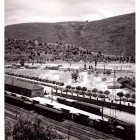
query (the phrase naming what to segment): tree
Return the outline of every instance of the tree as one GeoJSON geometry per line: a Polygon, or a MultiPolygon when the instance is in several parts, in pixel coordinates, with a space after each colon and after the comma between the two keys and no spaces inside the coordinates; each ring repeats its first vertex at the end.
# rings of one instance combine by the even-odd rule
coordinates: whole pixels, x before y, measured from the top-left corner
{"type": "Polygon", "coordinates": [[[128,99],[126,97],[122,97],[122,99],[121,99],[124,103],[124,105],[126,101],[127,103],[128,99]]]}
{"type": "Polygon", "coordinates": [[[24,59],[21,59],[20,63],[23,68],[25,62],[24,59]]]}
{"type": "Polygon", "coordinates": [[[12,128],[12,125],[10,121],[6,119],[5,120],[5,140],[9,140],[7,139],[12,136],[12,130],[11,132],[12,128]]]}
{"type": "Polygon", "coordinates": [[[107,70],[109,71],[106,71],[106,74],[109,75],[111,74],[111,71],[107,70]]]}
{"type": "Polygon", "coordinates": [[[135,94],[132,94],[131,97],[135,99],[135,94]]]}
{"type": "Polygon", "coordinates": [[[91,100],[91,94],[92,96],[91,91],[90,92],[89,90],[85,92],[86,95],[90,97],[91,100]]]}
{"type": "Polygon", "coordinates": [[[124,95],[124,93],[123,92],[119,92],[118,91],[117,96],[119,96],[120,100],[120,111],[121,109],[121,99],[124,95]]]}
{"type": "Polygon", "coordinates": [[[81,86],[77,86],[76,89],[77,90],[81,90],[81,86]]]}
{"type": "Polygon", "coordinates": [[[61,82],[58,84],[61,86],[61,97],[62,95],[62,88],[63,90],[62,86],[64,86],[64,84],[65,83],[61,82]]]}
{"type": "Polygon", "coordinates": [[[135,102],[135,99],[132,98],[131,100],[132,106],[135,102]]]}
{"type": "Polygon", "coordinates": [[[66,88],[69,89],[72,87],[69,85],[67,85],[66,88]]]}
{"type": "Polygon", "coordinates": [[[98,93],[103,94],[103,91],[101,90],[99,90],[98,93]]]}
{"type": "Polygon", "coordinates": [[[98,97],[102,99],[106,98],[105,97],[105,95],[104,94],[100,94],[98,97]]]}
{"type": "Polygon", "coordinates": [[[81,96],[82,94],[85,99],[85,91],[79,91],[79,93],[81,96]]]}
{"type": "Polygon", "coordinates": [[[44,120],[42,123],[42,121],[39,117],[35,116],[29,117],[31,116],[22,115],[21,117],[17,119],[17,123],[14,124],[11,130],[12,138],[15,140],[32,140],[30,139],[37,140],[47,140],[60,139],[60,135],[53,129],[52,125],[48,122],[44,122],[44,120]]]}
{"type": "Polygon", "coordinates": [[[86,87],[82,87],[81,89],[82,91],[86,91],[88,89],[86,87]]]}
{"type": "Polygon", "coordinates": [[[130,93],[126,93],[124,96],[127,98],[130,98],[130,93]]]}
{"type": "Polygon", "coordinates": [[[75,90],[75,87],[71,87],[72,95],[72,97],[75,90]]]}
{"type": "Polygon", "coordinates": [[[73,80],[75,80],[75,82],[76,82],[79,76],[79,73],[75,72],[71,72],[73,73],[71,75],[73,80]]]}
{"type": "Polygon", "coordinates": [[[98,89],[97,88],[93,88],[92,91],[92,92],[97,93],[98,91],[98,89]]]}
{"type": "Polygon", "coordinates": [[[110,93],[110,91],[109,90],[105,90],[104,93],[106,96],[107,94],[107,98],[110,93]]]}
{"type": "Polygon", "coordinates": [[[95,70],[96,72],[97,61],[95,58],[95,70]]]}
{"type": "Polygon", "coordinates": [[[96,98],[98,95],[95,93],[93,93],[92,96],[96,98]]]}
{"type": "Polygon", "coordinates": [[[68,88],[65,89],[65,90],[67,96],[68,88]]]}
{"type": "Polygon", "coordinates": [[[77,98],[79,95],[80,90],[75,90],[75,93],[77,93],[77,98]]]}
{"type": "Polygon", "coordinates": [[[98,54],[101,55],[101,51],[98,51],[98,54]]]}

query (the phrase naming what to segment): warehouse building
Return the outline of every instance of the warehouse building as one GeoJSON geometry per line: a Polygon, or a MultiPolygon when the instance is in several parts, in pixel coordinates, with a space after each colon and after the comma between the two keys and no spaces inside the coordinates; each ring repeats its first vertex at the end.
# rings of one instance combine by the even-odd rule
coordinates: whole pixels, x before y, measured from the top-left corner
{"type": "Polygon", "coordinates": [[[16,93],[22,95],[30,97],[43,97],[44,93],[44,88],[38,85],[27,82],[22,81],[14,79],[13,79],[6,77],[5,78],[5,90],[16,93]]]}

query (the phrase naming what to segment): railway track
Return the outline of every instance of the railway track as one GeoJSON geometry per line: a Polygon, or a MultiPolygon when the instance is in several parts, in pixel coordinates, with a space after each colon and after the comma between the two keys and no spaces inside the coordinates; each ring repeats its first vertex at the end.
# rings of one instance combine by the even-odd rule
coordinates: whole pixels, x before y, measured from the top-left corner
{"type": "Polygon", "coordinates": [[[97,135],[101,135],[105,137],[103,138],[110,138],[115,140],[116,139],[117,139],[114,135],[105,133],[90,127],[81,125],[76,123],[72,121],[67,120],[67,123],[72,125],[72,126],[77,128],[77,127],[81,129],[82,130],[84,130],[88,132],[89,133],[96,133],[97,135]]]}
{"type": "MultiPolygon", "coordinates": [[[[89,139],[87,140],[98,139],[110,139],[117,140],[119,139],[113,136],[114,135],[109,135],[102,132],[101,132],[89,127],[83,126],[79,124],[67,120],[63,122],[59,122],[51,119],[49,118],[43,117],[45,116],[40,115],[40,119],[45,123],[48,121],[53,125],[55,129],[66,134],[68,134],[68,130],[69,131],[69,135],[77,138],[82,140],[86,140],[89,139]],[[72,125],[69,125],[70,124],[72,125]]],[[[16,114],[20,115],[22,114],[26,114],[30,116],[37,115],[37,113],[32,112],[16,106],[6,103],[5,104],[5,109],[15,113],[16,114]]],[[[13,116],[12,117],[13,119],[13,116]]]]}

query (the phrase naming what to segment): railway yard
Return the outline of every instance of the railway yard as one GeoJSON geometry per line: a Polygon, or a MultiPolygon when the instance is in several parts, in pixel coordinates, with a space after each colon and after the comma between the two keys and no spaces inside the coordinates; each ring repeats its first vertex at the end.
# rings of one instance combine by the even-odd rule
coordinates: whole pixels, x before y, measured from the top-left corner
{"type": "MultiPolygon", "coordinates": [[[[9,120],[13,123],[17,122],[17,120],[21,115],[36,116],[40,118],[44,124],[49,121],[53,126],[56,131],[62,136],[61,139],[76,140],[84,140],[89,139],[87,140],[100,139],[110,139],[117,140],[121,139],[128,140],[135,140],[135,103],[127,102],[123,106],[123,101],[121,101],[122,111],[119,110],[120,106],[119,107],[119,102],[114,102],[114,106],[119,108],[110,108],[111,103],[109,99],[110,98],[112,99],[113,95],[116,99],[116,95],[110,94],[108,99],[107,97],[105,104],[103,104],[102,99],[98,99],[98,101],[95,105],[93,101],[97,100],[95,97],[90,97],[86,95],[84,97],[79,94],[78,96],[76,92],[72,94],[70,90],[67,94],[65,91],[67,84],[72,84],[70,85],[75,86],[85,85],[84,80],[86,80],[86,74],[81,83],[79,81],[79,84],[70,82],[70,74],[63,71],[61,71],[64,75],[60,75],[62,76],[60,84],[64,78],[66,83],[62,86],[58,86],[57,92],[56,89],[56,85],[52,82],[46,82],[44,76],[42,76],[42,72],[47,75],[49,71],[42,69],[33,69],[31,74],[28,73],[28,69],[14,69],[16,70],[10,68],[5,70],[5,77],[8,79],[13,79],[12,88],[8,87],[5,90],[5,119],[9,120]],[[32,97],[24,95],[24,93],[20,93],[20,89],[16,90],[16,87],[13,86],[14,80],[33,84],[38,85],[44,88],[44,96],[40,96],[32,97]],[[69,76],[65,79],[65,74],[69,76]],[[33,75],[36,78],[32,78],[33,75]],[[103,111],[103,106],[105,107],[103,111]]],[[[107,85],[102,86],[103,81],[99,80],[96,82],[92,83],[93,85],[86,81],[88,84],[88,89],[98,85],[99,89],[104,89],[108,84],[112,84],[111,83],[112,79],[110,75],[107,82],[103,82],[107,85]],[[101,81],[101,86],[99,85],[101,81]]],[[[126,67],[127,75],[131,75],[134,74],[134,68],[130,71],[126,67]]],[[[122,90],[127,93],[131,89],[117,89],[118,91],[122,90]]],[[[52,80],[60,80],[60,77],[54,73],[54,77],[58,77],[52,80]]],[[[93,81],[95,81],[99,78],[94,78],[93,81]]],[[[59,73],[59,70],[55,70],[55,72],[59,73]]],[[[133,96],[134,91],[130,92],[133,96]]],[[[88,73],[85,70],[84,73],[88,73]]],[[[121,75],[123,73],[117,73],[121,75]]],[[[99,77],[101,76],[99,73],[99,77]]]]}
{"type": "MultiPolygon", "coordinates": [[[[75,140],[81,140],[90,139],[88,140],[97,139],[110,139],[117,140],[119,139],[110,134],[107,134],[100,131],[93,129],[95,128],[88,127],[81,125],[69,120],[65,120],[64,122],[59,122],[52,119],[48,118],[45,117],[40,115],[39,117],[40,117],[43,122],[45,122],[49,120],[49,122],[53,125],[56,130],[62,134],[67,138],[68,136],[68,132],[69,130],[70,139],[75,140]],[[70,130],[69,128],[70,126],[70,130]]],[[[17,118],[18,117],[22,114],[25,114],[30,116],[35,115],[39,115],[36,113],[31,112],[33,111],[29,111],[19,107],[6,103],[5,104],[5,117],[8,118],[12,119],[13,122],[16,122],[17,118]]]]}
{"type": "Polygon", "coordinates": [[[3,110],[4,116],[1,115],[2,126],[4,126],[4,133],[0,136],[7,140],[137,140],[138,133],[136,131],[138,124],[139,117],[136,117],[138,107],[136,101],[136,79],[136,53],[138,52],[135,47],[137,43],[135,38],[136,30],[135,24],[136,20],[135,0],[121,0],[117,1],[103,0],[89,0],[85,1],[63,0],[25,0],[21,1],[11,0],[6,0],[4,6],[5,19],[4,32],[4,66],[4,82],[1,86],[5,89],[2,91],[4,104],[3,110]]]}

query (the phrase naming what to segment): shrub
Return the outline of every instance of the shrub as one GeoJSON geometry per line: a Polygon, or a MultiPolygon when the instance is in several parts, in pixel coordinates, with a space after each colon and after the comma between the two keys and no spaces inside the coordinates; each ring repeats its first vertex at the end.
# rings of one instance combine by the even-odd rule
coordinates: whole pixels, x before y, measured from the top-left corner
{"type": "Polygon", "coordinates": [[[108,79],[104,77],[103,79],[102,77],[102,81],[106,81],[108,79]]]}
{"type": "Polygon", "coordinates": [[[111,74],[111,71],[106,71],[106,74],[109,75],[111,74]]]}

